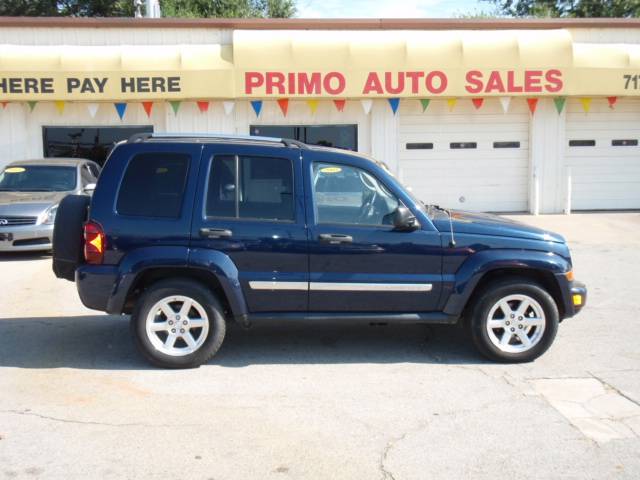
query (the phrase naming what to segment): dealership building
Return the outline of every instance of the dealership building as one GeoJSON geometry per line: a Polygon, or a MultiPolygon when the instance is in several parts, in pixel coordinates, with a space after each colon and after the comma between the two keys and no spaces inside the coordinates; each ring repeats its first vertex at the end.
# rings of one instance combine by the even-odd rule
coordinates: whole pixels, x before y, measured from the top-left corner
{"type": "Polygon", "coordinates": [[[0,18],[0,167],[10,161],[47,156],[92,158],[102,164],[114,143],[138,132],[211,133],[285,137],[362,152],[381,160],[425,202],[461,209],[501,212],[557,213],[585,210],[639,209],[640,201],[640,21],[624,19],[555,20],[305,20],[0,18]]]}

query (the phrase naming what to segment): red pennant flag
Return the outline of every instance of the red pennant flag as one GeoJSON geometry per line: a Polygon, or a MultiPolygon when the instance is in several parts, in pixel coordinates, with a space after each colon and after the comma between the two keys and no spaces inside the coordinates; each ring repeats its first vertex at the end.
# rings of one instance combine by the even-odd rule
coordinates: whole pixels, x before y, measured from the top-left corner
{"type": "Polygon", "coordinates": [[[283,116],[287,116],[288,109],[289,103],[289,99],[285,98],[281,99],[278,99],[277,102],[282,112],[283,116]]]}
{"type": "Polygon", "coordinates": [[[9,102],[7,101],[2,101],[4,102],[0,102],[2,106],[3,109],[5,109],[9,102]]]}
{"type": "Polygon", "coordinates": [[[346,100],[333,100],[334,103],[338,111],[343,112],[346,104],[346,100]]]}
{"type": "Polygon", "coordinates": [[[482,107],[484,100],[483,98],[471,98],[472,102],[476,110],[482,107]]]}
{"type": "Polygon", "coordinates": [[[142,104],[143,108],[146,113],[148,118],[150,117],[152,111],[153,103],[154,102],[148,101],[144,102],[142,102],[142,104]]]}
{"type": "Polygon", "coordinates": [[[197,101],[197,106],[200,112],[203,113],[207,112],[208,111],[210,102],[208,101],[197,101]]]}
{"type": "Polygon", "coordinates": [[[613,109],[617,101],[617,97],[613,96],[611,97],[607,97],[607,99],[609,107],[613,109]]]}
{"type": "Polygon", "coordinates": [[[536,98],[527,98],[527,103],[530,111],[532,115],[535,113],[538,101],[538,99],[536,98]]]}

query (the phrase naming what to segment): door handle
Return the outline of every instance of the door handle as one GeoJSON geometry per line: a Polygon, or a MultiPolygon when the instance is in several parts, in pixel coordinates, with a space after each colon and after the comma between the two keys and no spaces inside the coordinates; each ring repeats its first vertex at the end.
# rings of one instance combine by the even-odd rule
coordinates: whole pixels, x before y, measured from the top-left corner
{"type": "Polygon", "coordinates": [[[354,242],[352,236],[341,234],[320,234],[319,237],[320,241],[324,243],[335,244],[350,243],[354,242]]]}
{"type": "Polygon", "coordinates": [[[200,236],[207,238],[228,238],[232,236],[232,231],[228,229],[216,228],[200,228],[200,236]]]}

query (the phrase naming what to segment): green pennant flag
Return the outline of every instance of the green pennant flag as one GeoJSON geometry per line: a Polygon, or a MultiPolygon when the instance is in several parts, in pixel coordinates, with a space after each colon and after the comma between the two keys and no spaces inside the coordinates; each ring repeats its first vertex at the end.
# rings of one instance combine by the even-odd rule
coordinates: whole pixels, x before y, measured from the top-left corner
{"type": "Polygon", "coordinates": [[[430,99],[420,99],[420,100],[422,107],[422,111],[425,112],[428,107],[430,103],[430,99]]]}
{"type": "Polygon", "coordinates": [[[566,97],[558,97],[554,98],[554,104],[559,115],[562,111],[566,102],[566,97]]]}
{"type": "Polygon", "coordinates": [[[37,101],[28,101],[27,103],[31,112],[33,111],[37,103],[37,101]]]}
{"type": "Polygon", "coordinates": [[[175,115],[177,115],[178,111],[180,107],[181,101],[169,101],[175,115]]]}

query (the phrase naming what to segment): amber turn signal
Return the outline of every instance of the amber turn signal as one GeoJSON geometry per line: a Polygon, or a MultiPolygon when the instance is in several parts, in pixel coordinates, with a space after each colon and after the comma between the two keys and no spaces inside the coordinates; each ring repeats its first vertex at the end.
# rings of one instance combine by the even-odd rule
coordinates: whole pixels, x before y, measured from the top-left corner
{"type": "Polygon", "coordinates": [[[565,277],[566,277],[568,281],[573,281],[574,279],[574,275],[572,270],[565,273],[565,277]]]}

